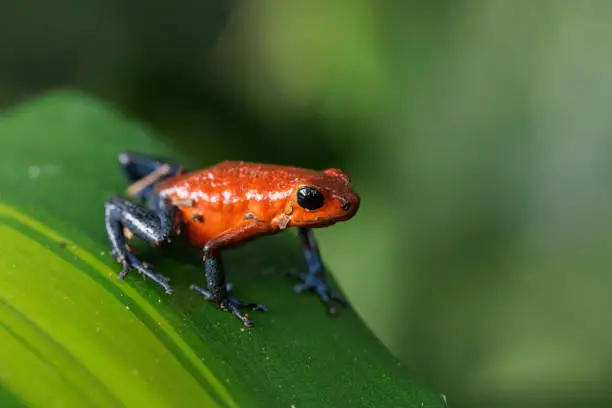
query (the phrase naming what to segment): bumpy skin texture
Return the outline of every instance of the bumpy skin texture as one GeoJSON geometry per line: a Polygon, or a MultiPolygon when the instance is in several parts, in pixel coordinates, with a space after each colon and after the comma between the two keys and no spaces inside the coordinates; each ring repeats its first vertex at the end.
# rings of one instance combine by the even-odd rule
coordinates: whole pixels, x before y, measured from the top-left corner
{"type": "Polygon", "coordinates": [[[298,293],[308,290],[316,293],[331,314],[336,313],[332,301],[347,307],[347,302],[339,295],[331,291],[324,281],[325,273],[320,254],[312,229],[326,227],[354,217],[360,205],[360,198],[352,188],[350,178],[338,168],[318,171],[285,166],[226,161],[200,171],[185,172],[182,166],[157,158],[130,152],[123,152],[118,156],[127,180],[137,184],[160,172],[162,178],[134,193],[134,198],[141,200],[141,204],[119,197],[112,197],[106,202],[105,211],[106,228],[113,253],[124,266],[119,276],[124,279],[130,269],[136,270],[164,287],[167,293],[173,292],[167,278],[153,271],[132,253],[126,243],[126,231],[156,246],[168,243],[173,235],[182,235],[189,244],[202,248],[207,290],[191,284],[192,289],[200,293],[221,309],[231,312],[248,326],[252,323],[239,309],[248,307],[257,310],[266,310],[265,305],[240,301],[229,296],[221,256],[221,250],[241,245],[260,236],[275,234],[289,227],[298,227],[300,243],[308,269],[308,273],[293,273],[302,282],[293,289],[298,293]]]}
{"type": "Polygon", "coordinates": [[[178,207],[186,226],[183,232],[190,244],[203,248],[209,241],[241,225],[264,224],[254,236],[239,234],[227,242],[223,246],[235,246],[243,244],[245,239],[279,232],[285,228],[296,226],[313,228],[329,226],[336,222],[350,219],[357,211],[360,203],[359,196],[352,190],[349,177],[338,169],[332,169],[321,172],[293,167],[252,163],[226,161],[206,169],[169,178],[156,185],[155,190],[161,196],[171,200],[192,200],[193,206],[178,207]],[[313,186],[324,195],[324,205],[320,209],[309,211],[298,205],[296,201],[296,191],[301,186],[313,186]]]}

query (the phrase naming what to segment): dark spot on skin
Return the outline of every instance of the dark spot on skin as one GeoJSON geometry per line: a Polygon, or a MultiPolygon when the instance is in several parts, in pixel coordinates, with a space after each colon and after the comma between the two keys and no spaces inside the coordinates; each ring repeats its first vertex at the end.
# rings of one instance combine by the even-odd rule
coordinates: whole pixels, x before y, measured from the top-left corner
{"type": "Polygon", "coordinates": [[[245,215],[245,220],[258,220],[256,216],[252,213],[250,212],[245,215]]]}
{"type": "Polygon", "coordinates": [[[59,242],[60,249],[61,248],[65,248],[66,246],[66,242],[63,241],[59,242]]]}

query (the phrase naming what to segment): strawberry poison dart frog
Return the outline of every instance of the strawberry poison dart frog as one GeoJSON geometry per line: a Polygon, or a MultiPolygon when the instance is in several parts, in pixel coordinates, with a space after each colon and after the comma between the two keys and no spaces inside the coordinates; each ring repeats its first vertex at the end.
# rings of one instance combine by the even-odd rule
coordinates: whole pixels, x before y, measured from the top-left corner
{"type": "Polygon", "coordinates": [[[112,253],[124,267],[119,276],[122,280],[132,268],[161,285],[167,293],[172,293],[168,278],[155,272],[132,253],[125,240],[135,236],[156,246],[169,243],[172,238],[181,235],[190,244],[202,249],[207,289],[191,285],[191,289],[198,292],[222,310],[230,311],[248,327],[253,323],[240,310],[246,308],[265,311],[266,305],[241,301],[229,296],[221,254],[222,250],[239,246],[253,239],[278,233],[290,227],[297,227],[308,272],[294,274],[301,282],[294,287],[297,294],[306,290],[316,293],[331,314],[335,313],[334,302],[346,307],[346,301],[325,284],[325,271],[312,229],[330,226],[334,223],[351,219],[360,207],[360,198],[352,187],[350,177],[338,168],[318,171],[286,166],[226,161],[205,169],[191,172],[184,170],[182,166],[165,160],[131,152],[124,152],[119,155],[119,161],[126,177],[132,184],[127,192],[134,200],[113,196],[105,203],[105,225],[112,249],[112,253]]]}

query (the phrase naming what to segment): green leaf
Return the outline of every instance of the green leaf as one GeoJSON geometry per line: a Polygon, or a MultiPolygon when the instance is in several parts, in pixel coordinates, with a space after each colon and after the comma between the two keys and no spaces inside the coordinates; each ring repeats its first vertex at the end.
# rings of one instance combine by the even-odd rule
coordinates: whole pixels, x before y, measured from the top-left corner
{"type": "Polygon", "coordinates": [[[0,118],[0,274],[0,406],[64,407],[71,406],[104,407],[308,407],[315,406],[386,407],[441,407],[440,397],[412,382],[405,368],[386,350],[350,308],[331,319],[314,295],[295,295],[284,270],[304,267],[295,236],[289,233],[262,239],[225,254],[226,269],[239,297],[267,303],[271,311],[250,316],[257,326],[246,331],[232,315],[217,310],[187,287],[192,283],[204,285],[200,252],[180,245],[159,249],[138,245],[139,254],[172,280],[176,295],[166,296],[160,288],[132,272],[124,282],[116,278],[120,266],[110,257],[103,222],[103,203],[111,194],[121,194],[126,187],[117,166],[117,153],[125,148],[170,157],[193,166],[185,157],[154,138],[152,132],[99,102],[75,93],[54,93],[9,111],[0,118]]]}

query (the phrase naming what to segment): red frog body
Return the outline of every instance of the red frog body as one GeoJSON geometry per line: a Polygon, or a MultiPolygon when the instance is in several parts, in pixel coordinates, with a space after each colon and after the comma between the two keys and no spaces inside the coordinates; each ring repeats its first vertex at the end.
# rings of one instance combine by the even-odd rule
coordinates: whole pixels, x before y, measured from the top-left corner
{"type": "Polygon", "coordinates": [[[338,222],[350,219],[359,208],[359,197],[352,189],[348,175],[337,169],[318,171],[285,166],[254,163],[225,161],[206,169],[179,175],[161,181],[155,187],[155,191],[161,196],[176,202],[183,201],[188,205],[178,206],[183,226],[182,233],[191,245],[203,247],[212,239],[229,230],[246,222],[265,223],[266,227],[261,229],[256,235],[247,237],[239,235],[225,246],[237,246],[243,244],[242,239],[249,240],[257,236],[274,234],[292,226],[309,227],[326,227],[338,222]],[[296,191],[303,186],[309,186],[317,189],[323,196],[323,206],[313,210],[304,209],[296,201],[296,191]]]}
{"type": "Polygon", "coordinates": [[[105,225],[114,256],[124,265],[119,277],[123,279],[132,268],[164,287],[167,293],[172,293],[168,278],[154,272],[131,252],[126,241],[132,234],[156,246],[170,242],[173,236],[180,235],[191,245],[202,248],[207,290],[191,284],[191,288],[201,294],[222,310],[230,311],[249,327],[252,323],[239,309],[247,307],[266,311],[265,305],[245,302],[229,297],[221,256],[221,250],[241,245],[260,236],[276,234],[290,227],[297,227],[308,272],[293,275],[303,282],[293,288],[298,293],[308,290],[317,294],[330,313],[335,314],[334,301],[346,307],[348,303],[338,294],[330,290],[324,280],[325,272],[318,247],[312,230],[329,226],[353,218],[360,206],[360,198],[353,188],[350,177],[341,170],[333,168],[319,171],[280,165],[226,161],[202,170],[185,172],[180,165],[152,157],[131,152],[123,152],[118,157],[126,178],[133,183],[127,193],[142,203],[115,196],[105,203],[105,225]]]}

